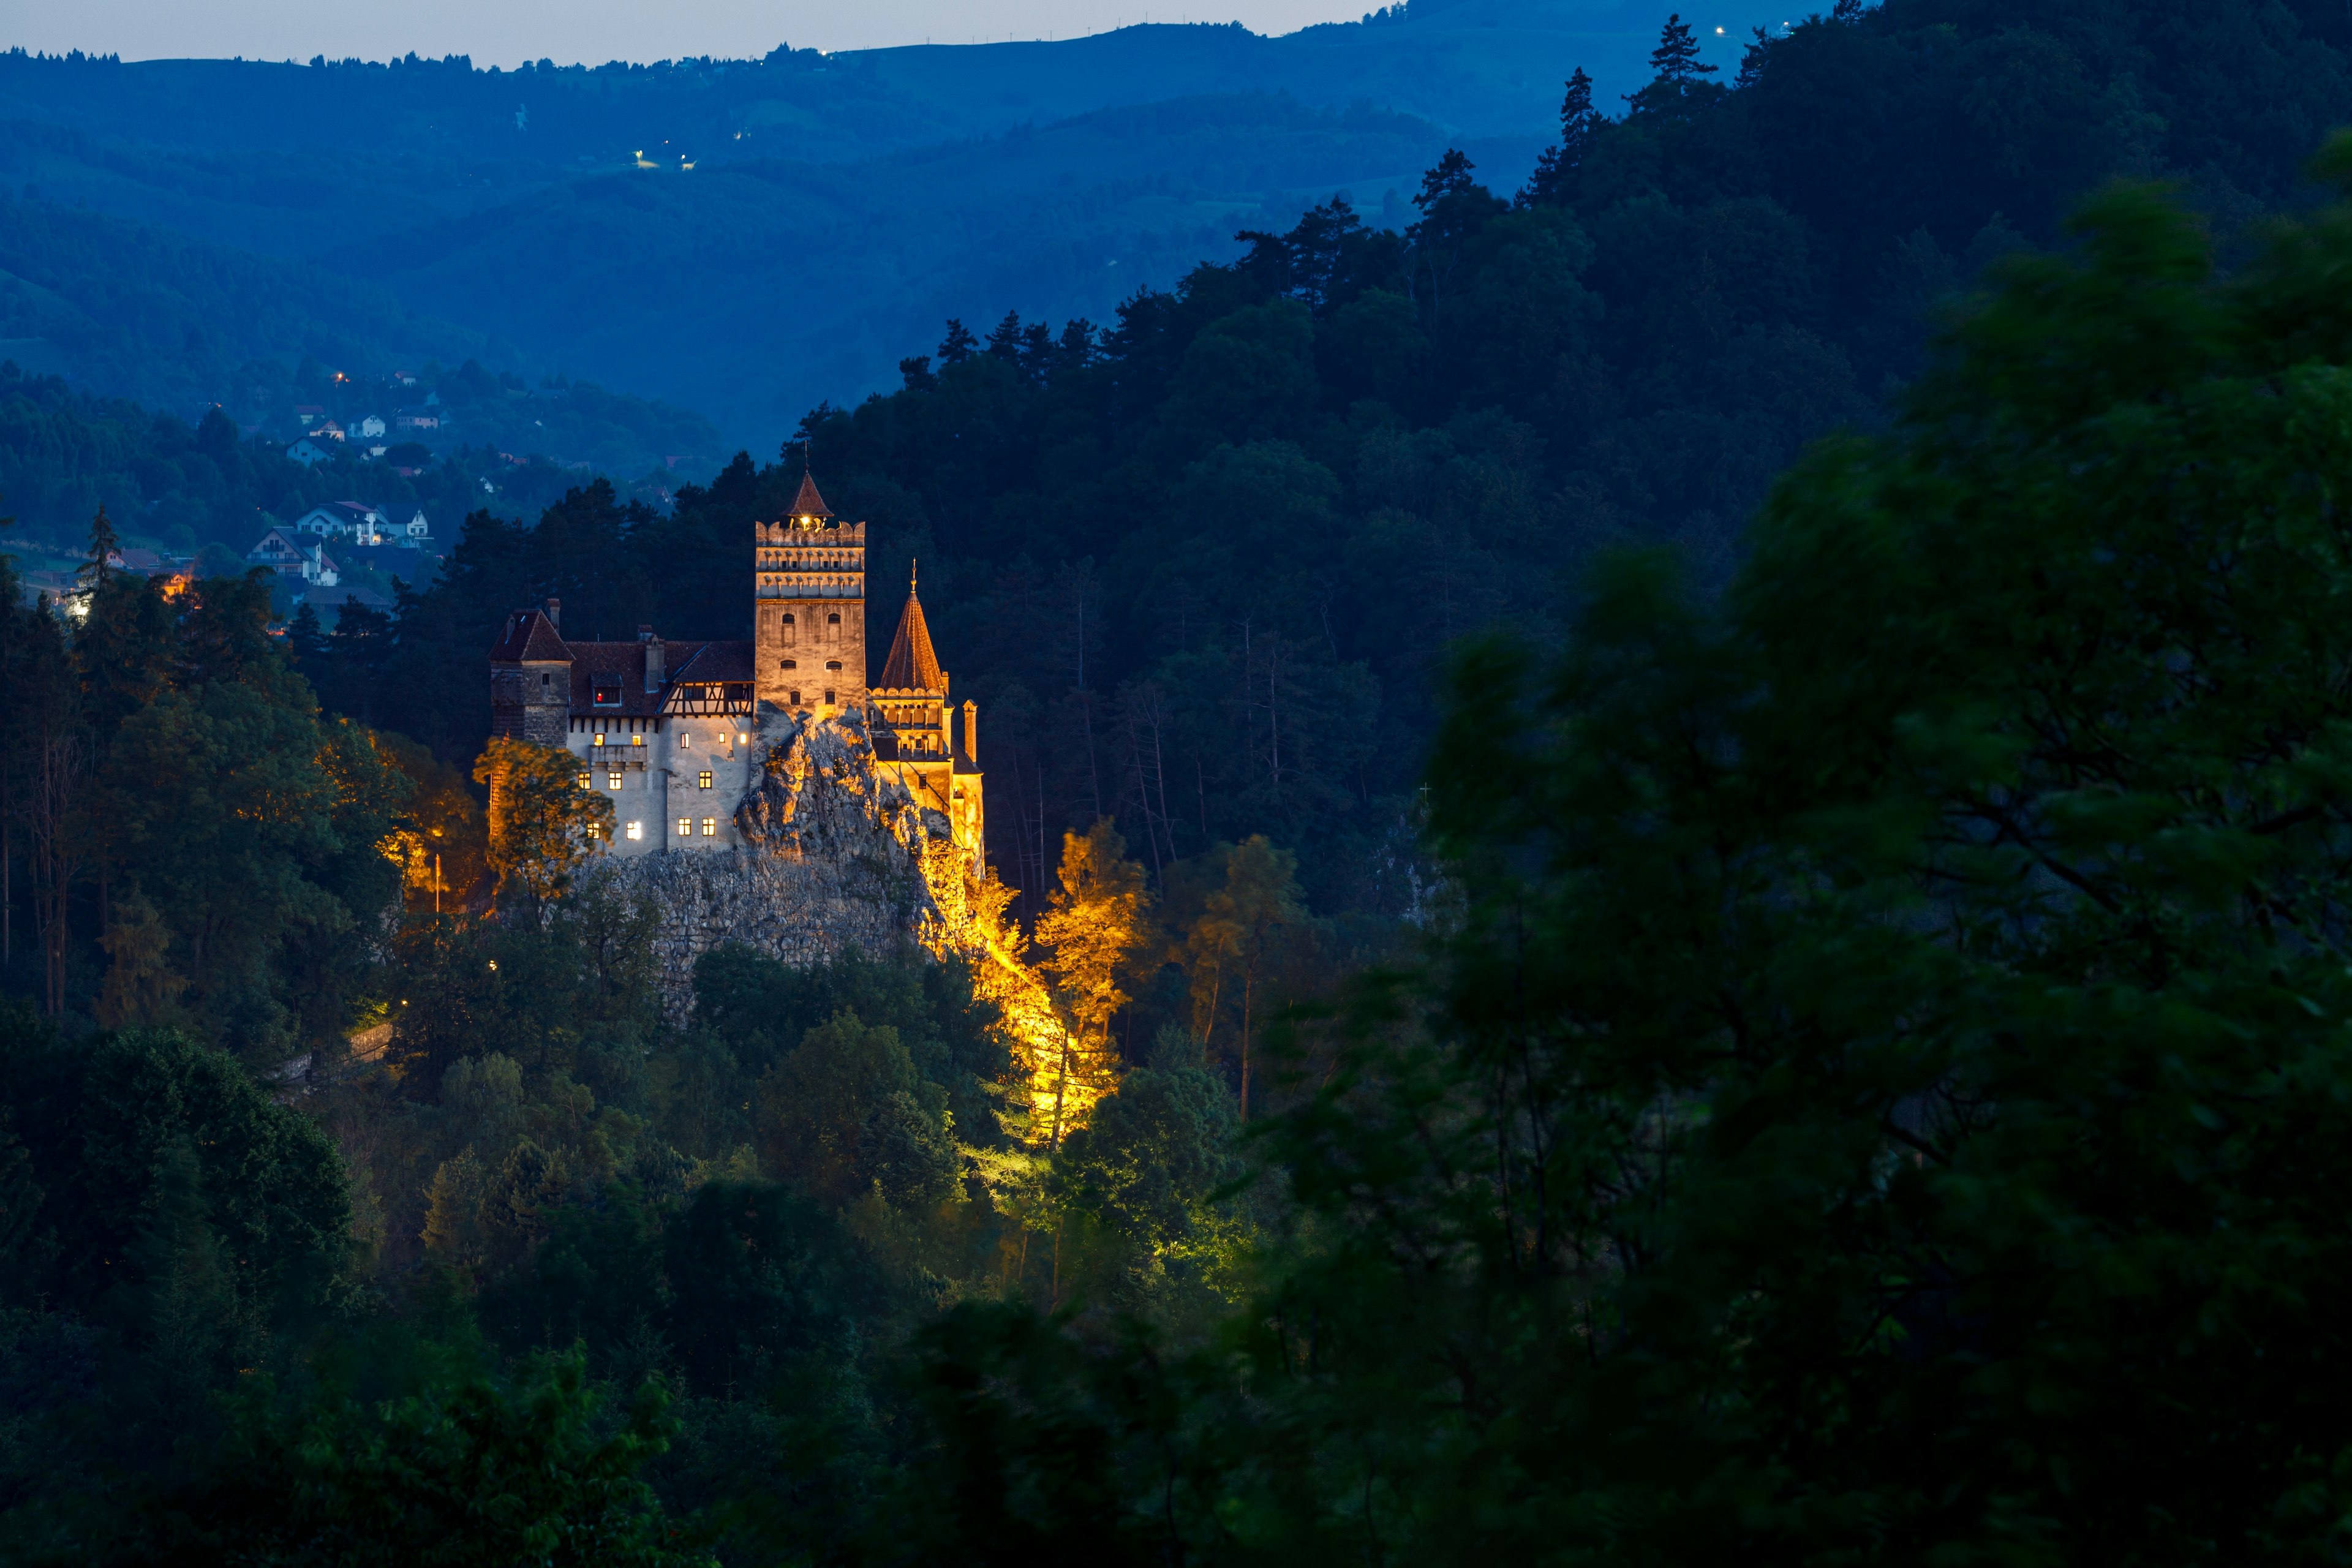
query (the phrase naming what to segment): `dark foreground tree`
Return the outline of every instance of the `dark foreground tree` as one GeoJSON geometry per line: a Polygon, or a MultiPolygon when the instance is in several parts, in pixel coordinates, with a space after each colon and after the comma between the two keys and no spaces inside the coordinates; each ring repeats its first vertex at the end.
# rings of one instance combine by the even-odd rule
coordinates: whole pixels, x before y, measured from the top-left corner
{"type": "MultiPolygon", "coordinates": [[[[1823,446],[1777,489],[1725,617],[1686,608],[1655,563],[1624,564],[1601,584],[1572,647],[1540,682],[1525,651],[1494,647],[1466,661],[1432,781],[1436,828],[1468,892],[1467,919],[1425,994],[1427,1033],[1370,1023],[1338,1085],[1285,1131],[1297,1189],[1338,1222],[1336,1254],[1300,1270],[1284,1304],[1326,1378],[1386,1383],[1402,1411],[1360,1462],[1375,1515],[1433,1540],[1510,1554],[1563,1532],[1663,1559],[1888,1552],[1954,1562],[2236,1560],[2335,1549],[2352,1502],[2352,1453],[2336,1413],[2352,1391],[2339,1300],[2352,1285],[2352,319],[2333,282],[2352,258],[2352,213],[2341,207],[2288,233],[2243,280],[2219,282],[2200,226],[2153,193],[2121,191],[2085,210],[2077,258],[2021,264],[1957,334],[1895,436],[1823,446]]],[[[2336,143],[2322,169],[2352,179],[2352,142],[2336,143]]]]}
{"type": "Polygon", "coordinates": [[[686,1548],[636,1471],[667,1447],[672,1427],[658,1387],[648,1384],[621,1422],[602,1423],[578,1354],[543,1359],[512,1389],[478,1376],[372,1405],[333,1392],[288,1412],[270,1412],[256,1398],[236,1436],[215,1455],[205,1472],[153,1513],[151,1539],[125,1554],[124,1562],[284,1564],[286,1568],[348,1568],[413,1563],[492,1568],[530,1562],[553,1568],[688,1568],[710,1560],[686,1548]]]}
{"type": "MultiPolygon", "coordinates": [[[[1464,901],[1426,971],[1369,988],[1314,1070],[1320,1092],[1260,1133],[1303,1213],[1253,1324],[1246,1381],[1134,1346],[1056,1351],[976,1318],[936,1341],[940,1394],[990,1452],[947,1464],[958,1508],[1161,1560],[1175,1544],[1401,1561],[2036,1563],[2334,1560],[2352,1517],[2352,1339],[2339,1308],[2352,1284],[2352,623],[2351,206],[2284,230],[2242,279],[2220,281],[2200,225],[2157,193],[2128,189],[2086,209],[2074,257],[2018,264],[1953,337],[1895,434],[1822,447],[1778,488],[1725,609],[1696,609],[1654,560],[1606,573],[1558,660],[1496,645],[1465,660],[1430,783],[1433,823],[1464,901]]],[[[2352,140],[2320,172],[2352,187],[2352,140]]]]}

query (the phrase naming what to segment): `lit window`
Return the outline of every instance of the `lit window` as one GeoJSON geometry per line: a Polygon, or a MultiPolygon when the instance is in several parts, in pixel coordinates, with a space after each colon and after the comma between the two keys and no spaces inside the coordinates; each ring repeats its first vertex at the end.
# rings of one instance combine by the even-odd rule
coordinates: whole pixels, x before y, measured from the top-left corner
{"type": "Polygon", "coordinates": [[[714,837],[717,829],[717,818],[710,816],[701,818],[701,837],[714,837]]]}
{"type": "Polygon", "coordinates": [[[703,789],[709,789],[712,787],[713,782],[713,773],[707,769],[699,772],[698,775],[698,787],[703,789]]]}
{"type": "Polygon", "coordinates": [[[692,829],[690,818],[683,816],[677,819],[677,836],[682,838],[691,836],[692,829]]]}
{"type": "Polygon", "coordinates": [[[631,743],[633,747],[642,747],[644,743],[644,738],[642,733],[632,734],[631,743]]]}
{"type": "Polygon", "coordinates": [[[741,745],[748,744],[748,734],[739,733],[737,736],[737,744],[741,745]]]}
{"type": "Polygon", "coordinates": [[[595,732],[593,742],[595,747],[602,748],[605,743],[605,735],[602,732],[595,732]]]}
{"type": "Polygon", "coordinates": [[[633,820],[626,824],[625,832],[626,838],[630,840],[638,840],[642,838],[642,829],[640,822],[633,820]]]}
{"type": "Polygon", "coordinates": [[[677,744],[682,749],[689,749],[691,737],[689,731],[679,731],[677,744]]]}
{"type": "Polygon", "coordinates": [[[601,838],[601,829],[595,823],[592,822],[587,825],[585,831],[587,838],[593,839],[601,838]]]}
{"type": "Polygon", "coordinates": [[[585,771],[579,773],[578,780],[579,787],[584,790],[592,787],[591,774],[585,771]]]}
{"type": "Polygon", "coordinates": [[[623,774],[622,771],[616,768],[608,770],[607,780],[608,788],[616,791],[622,787],[623,774]]]}

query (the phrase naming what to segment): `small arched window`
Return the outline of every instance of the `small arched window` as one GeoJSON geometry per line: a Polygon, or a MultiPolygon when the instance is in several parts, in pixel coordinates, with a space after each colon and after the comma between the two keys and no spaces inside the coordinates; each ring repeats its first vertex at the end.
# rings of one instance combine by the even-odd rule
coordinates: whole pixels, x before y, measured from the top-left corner
{"type": "Polygon", "coordinates": [[[842,619],[838,613],[827,615],[828,624],[838,625],[842,619]]]}

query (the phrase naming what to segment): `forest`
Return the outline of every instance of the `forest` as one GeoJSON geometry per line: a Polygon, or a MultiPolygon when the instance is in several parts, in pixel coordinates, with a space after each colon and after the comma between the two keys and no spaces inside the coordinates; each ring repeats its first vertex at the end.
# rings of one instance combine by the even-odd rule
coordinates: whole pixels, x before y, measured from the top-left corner
{"type": "MultiPolygon", "coordinates": [[[[68,374],[78,393],[138,401],[193,422],[214,406],[288,443],[299,433],[293,405],[326,405],[340,419],[372,413],[389,419],[400,405],[381,383],[404,369],[415,399],[440,396],[457,442],[594,467],[633,479],[674,456],[693,455],[706,471],[720,451],[717,431],[701,416],[545,371],[528,383],[511,368],[487,372],[478,361],[511,366],[522,357],[501,340],[413,315],[386,295],[320,268],[271,259],[174,233],[0,193],[0,356],[48,377],[68,374]],[[342,407],[345,392],[367,396],[360,407],[342,407]]],[[[15,462],[53,460],[56,446],[10,433],[4,448],[15,462]]],[[[18,127],[20,150],[37,151],[59,136],[40,127],[18,127]]]]}
{"type": "MultiPolygon", "coordinates": [[[[814,409],[767,463],[744,455],[660,507],[598,479],[467,520],[442,573],[383,615],[275,626],[260,578],[148,579],[110,569],[107,515],[61,601],[0,591],[0,1554],[29,1563],[2331,1561],[2352,1518],[2336,1289],[2352,1281],[2348,897],[2352,426],[2352,137],[2341,22],[2326,8],[1843,1],[1717,71],[1677,16],[1622,108],[1570,75],[1557,140],[1516,189],[1445,153],[1393,225],[1332,198],[1095,322],[952,321],[886,395],[814,409]],[[493,821],[486,650],[510,609],[559,596],[570,633],[746,636],[750,525],[782,510],[806,471],[869,536],[877,606],[913,565],[957,696],[976,698],[1004,925],[1067,1027],[1105,1042],[1109,1090],[1084,1117],[1037,1125],[1010,1022],[971,966],[911,947],[799,968],[723,945],[667,1001],[652,940],[662,912],[599,884],[585,805],[493,821]]],[[[109,405],[184,484],[258,485],[219,423],[172,429],[109,405]]]]}

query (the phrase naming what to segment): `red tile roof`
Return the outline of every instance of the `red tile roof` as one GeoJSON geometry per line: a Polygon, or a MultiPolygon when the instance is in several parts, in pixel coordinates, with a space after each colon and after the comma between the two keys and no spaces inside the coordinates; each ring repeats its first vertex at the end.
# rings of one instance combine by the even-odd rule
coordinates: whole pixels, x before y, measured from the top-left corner
{"type": "Polygon", "coordinates": [[[803,483],[790,510],[789,515],[830,518],[835,515],[826,504],[814,485],[812,477],[804,473],[803,483]]]}
{"type": "Polygon", "coordinates": [[[885,689],[942,690],[944,683],[919,602],[912,585],[877,686],[885,689]]]}
{"type": "Polygon", "coordinates": [[[499,641],[490,651],[489,659],[493,664],[568,660],[573,656],[542,610],[530,609],[510,613],[499,641]]]}

